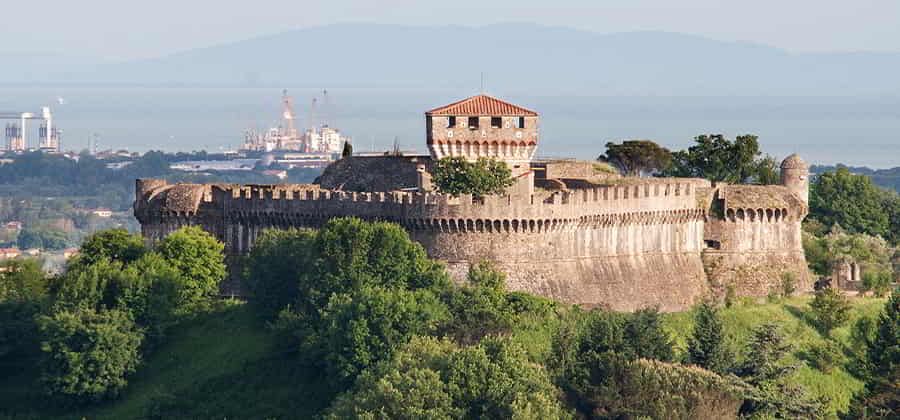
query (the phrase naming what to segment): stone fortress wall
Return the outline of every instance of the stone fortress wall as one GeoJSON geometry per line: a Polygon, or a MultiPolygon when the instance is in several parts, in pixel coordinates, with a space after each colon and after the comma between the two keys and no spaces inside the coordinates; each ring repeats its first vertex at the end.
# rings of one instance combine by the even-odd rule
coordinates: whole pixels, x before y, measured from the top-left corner
{"type": "MultiPolygon", "coordinates": [[[[137,180],[135,212],[147,240],[155,241],[184,225],[199,225],[224,242],[233,273],[239,272],[239,257],[247,254],[262,231],[273,228],[318,227],[333,218],[347,216],[398,223],[435,258],[445,262],[454,278],[463,280],[469,265],[488,258],[508,274],[508,287],[586,306],[604,306],[618,310],[632,310],[655,305],[667,311],[684,309],[709,294],[721,294],[730,286],[738,295],[763,296],[779,286],[786,275],[795,279],[798,291],[812,288],[800,240],[800,223],[807,213],[806,165],[794,155],[782,164],[782,185],[764,186],[714,184],[702,179],[653,178],[596,179],[590,162],[534,163],[530,165],[560,189],[515,190],[506,195],[456,197],[427,191],[421,184],[418,191],[405,191],[413,176],[409,168],[431,166],[429,157],[398,157],[347,158],[325,171],[315,185],[168,184],[159,180],[137,180]],[[368,179],[386,180],[401,172],[406,175],[361,192],[368,179]],[[354,177],[354,167],[367,170],[354,177]]],[[[222,291],[226,294],[241,294],[236,274],[222,291]]]]}
{"type": "MultiPolygon", "coordinates": [[[[800,210],[794,215],[782,208],[764,209],[748,218],[749,211],[726,211],[730,216],[719,218],[710,212],[718,196],[734,186],[714,186],[703,180],[663,179],[627,185],[613,185],[557,192],[541,199],[536,194],[526,199],[517,196],[453,197],[444,194],[394,191],[365,193],[321,189],[315,185],[170,185],[154,180],[138,180],[136,211],[145,237],[155,240],[185,225],[199,225],[225,242],[228,256],[246,255],[261,232],[269,228],[317,227],[334,217],[348,216],[396,222],[409,231],[412,238],[423,245],[431,257],[445,261],[455,278],[462,279],[470,264],[487,258],[509,274],[509,287],[587,306],[604,305],[625,311],[658,304],[662,310],[680,310],[724,284],[733,283],[740,294],[764,295],[779,282],[784,271],[795,272],[802,288],[808,282],[799,237],[800,210]]],[[[231,283],[226,294],[240,293],[238,285],[231,283]]],[[[780,187],[755,187],[769,190],[780,187]]]]}

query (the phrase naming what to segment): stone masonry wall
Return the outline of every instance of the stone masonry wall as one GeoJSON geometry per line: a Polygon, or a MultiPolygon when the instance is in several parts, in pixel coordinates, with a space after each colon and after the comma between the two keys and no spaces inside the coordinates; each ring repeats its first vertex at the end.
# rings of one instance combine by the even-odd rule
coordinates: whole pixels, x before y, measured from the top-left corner
{"type": "MultiPolygon", "coordinates": [[[[266,228],[319,227],[333,217],[347,216],[396,222],[409,231],[412,238],[422,244],[431,257],[444,261],[456,278],[463,279],[470,264],[485,259],[492,260],[509,275],[509,287],[585,306],[605,306],[621,311],[656,305],[667,311],[685,309],[710,291],[721,292],[726,284],[734,283],[739,294],[764,295],[789,271],[796,273],[802,289],[808,283],[799,235],[799,218],[741,220],[724,218],[708,213],[711,186],[706,181],[673,179],[665,182],[630,183],[556,192],[548,196],[490,196],[481,199],[466,195],[457,197],[431,193],[334,191],[308,185],[247,185],[173,186],[145,184],[134,207],[145,236],[155,240],[184,225],[200,225],[224,242],[232,270],[239,273],[239,261],[266,228]],[[164,205],[172,201],[169,197],[195,197],[195,209],[179,204],[173,209],[164,205]]],[[[241,293],[238,284],[231,282],[222,291],[227,294],[241,293]]]]}

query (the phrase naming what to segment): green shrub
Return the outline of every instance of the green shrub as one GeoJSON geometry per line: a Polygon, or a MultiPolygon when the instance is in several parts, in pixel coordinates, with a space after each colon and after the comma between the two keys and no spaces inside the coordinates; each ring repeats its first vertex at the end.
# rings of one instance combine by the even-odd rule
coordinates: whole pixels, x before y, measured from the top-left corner
{"type": "Polygon", "coordinates": [[[432,172],[434,184],[440,192],[457,196],[461,194],[471,194],[479,197],[487,195],[504,193],[508,187],[512,186],[514,182],[511,176],[511,171],[505,162],[483,157],[474,162],[470,162],[464,158],[458,157],[447,157],[436,161],[432,172]]]}
{"type": "Polygon", "coordinates": [[[557,397],[558,392],[541,366],[531,363],[521,349],[502,340],[488,339],[477,345],[461,348],[448,341],[416,337],[392,357],[363,374],[354,388],[336,399],[326,414],[327,419],[357,419],[380,418],[414,419],[431,418],[463,419],[468,418],[501,419],[562,419],[571,417],[561,405],[557,397]]]}
{"type": "Polygon", "coordinates": [[[617,397],[607,409],[607,417],[613,418],[691,419],[735,418],[743,402],[746,386],[737,380],[724,378],[714,373],[701,368],[668,363],[652,360],[641,359],[626,363],[623,369],[615,370],[615,376],[612,381],[615,385],[617,397]]]}
{"type": "Polygon", "coordinates": [[[892,272],[888,270],[877,270],[873,271],[868,271],[863,274],[862,283],[862,291],[866,292],[871,291],[876,297],[885,297],[890,290],[893,279],[892,278],[892,272]]]}
{"type": "Polygon", "coordinates": [[[117,310],[97,311],[90,309],[79,309],[74,311],[64,310],[39,318],[42,358],[42,381],[48,394],[73,403],[86,403],[114,397],[127,385],[127,376],[135,371],[140,363],[139,348],[144,336],[127,312],[117,310]]]}
{"type": "Polygon", "coordinates": [[[828,334],[834,329],[846,323],[849,319],[851,307],[849,300],[842,292],[833,287],[829,287],[816,293],[815,297],[810,303],[813,319],[817,326],[823,333],[828,334]]]}
{"type": "Polygon", "coordinates": [[[839,367],[845,363],[846,359],[839,345],[832,340],[826,340],[823,344],[811,345],[806,352],[806,357],[813,367],[825,373],[831,373],[837,367],[839,367]]]}
{"type": "Polygon", "coordinates": [[[797,283],[797,277],[795,273],[791,272],[782,272],[780,287],[781,285],[781,295],[784,297],[789,297],[793,295],[796,291],[797,283]]]}
{"type": "Polygon", "coordinates": [[[737,298],[735,289],[732,284],[725,285],[725,290],[724,303],[726,308],[731,308],[736,302],[737,298]]]}

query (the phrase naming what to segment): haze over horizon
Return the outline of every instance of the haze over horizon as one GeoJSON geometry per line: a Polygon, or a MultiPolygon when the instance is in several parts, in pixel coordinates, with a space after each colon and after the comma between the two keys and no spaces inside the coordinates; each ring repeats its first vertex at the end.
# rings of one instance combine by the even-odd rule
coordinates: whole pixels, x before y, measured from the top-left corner
{"type": "Polygon", "coordinates": [[[304,28],[354,22],[412,25],[433,27],[450,25],[481,26],[500,23],[525,22],[605,33],[641,31],[662,31],[696,35],[722,41],[743,41],[775,47],[793,52],[840,52],[863,51],[900,52],[900,25],[896,25],[896,17],[900,15],[900,2],[864,0],[854,2],[801,0],[786,3],[774,0],[723,4],[715,0],[685,0],[675,4],[662,0],[636,0],[623,4],[611,1],[564,0],[551,3],[529,0],[499,0],[489,3],[467,0],[441,4],[425,4],[409,0],[391,0],[375,4],[361,0],[334,1],[326,3],[277,0],[260,0],[252,2],[191,1],[159,0],[152,3],[117,2],[109,0],[84,0],[77,2],[54,1],[41,3],[16,2],[3,6],[7,18],[0,30],[0,52],[55,54],[90,57],[110,61],[124,61],[157,57],[192,49],[212,46],[304,28]]]}

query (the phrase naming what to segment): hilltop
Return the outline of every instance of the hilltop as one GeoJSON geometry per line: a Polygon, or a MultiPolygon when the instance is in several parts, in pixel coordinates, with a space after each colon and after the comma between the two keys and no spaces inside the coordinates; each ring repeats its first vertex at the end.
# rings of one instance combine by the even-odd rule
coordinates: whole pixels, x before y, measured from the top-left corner
{"type": "Polygon", "coordinates": [[[720,41],[693,35],[663,32],[602,33],[524,23],[477,26],[414,26],[367,24],[338,24],[297,30],[203,48],[190,49],[157,58],[112,64],[79,62],[49,71],[37,64],[27,72],[0,70],[0,83],[30,82],[195,86],[297,86],[427,88],[471,88],[479,85],[479,73],[484,72],[487,86],[496,90],[526,87],[533,92],[616,95],[778,95],[846,95],[899,93],[892,77],[900,70],[900,53],[796,53],[753,43],[720,41]]]}

